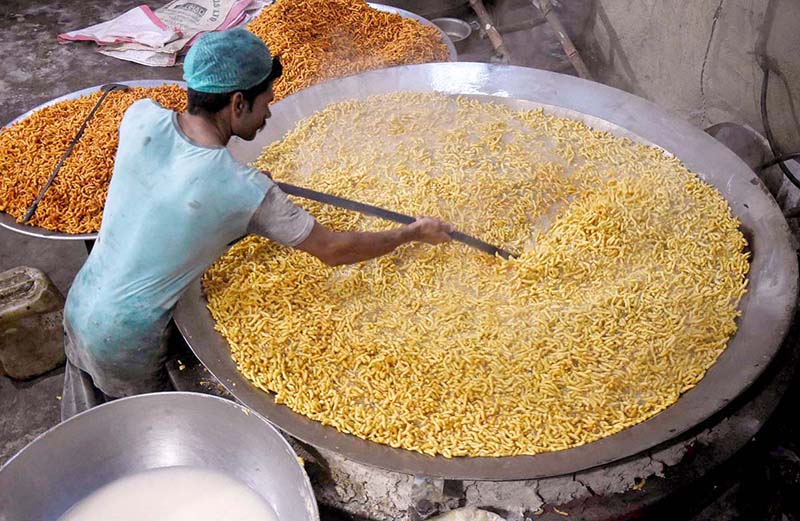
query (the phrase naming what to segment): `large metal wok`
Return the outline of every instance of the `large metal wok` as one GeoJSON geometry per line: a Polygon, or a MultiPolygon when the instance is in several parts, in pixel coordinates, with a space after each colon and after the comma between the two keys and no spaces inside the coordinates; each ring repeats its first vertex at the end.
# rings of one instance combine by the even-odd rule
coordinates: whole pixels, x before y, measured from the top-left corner
{"type": "Polygon", "coordinates": [[[640,424],[590,444],[571,449],[532,456],[493,458],[456,458],[432,457],[367,441],[322,425],[275,403],[272,396],[254,387],[238,372],[230,356],[227,342],[215,329],[198,281],[194,284],[179,303],[176,318],[180,330],[200,360],[236,397],[293,436],[319,448],[335,451],[354,461],[403,473],[435,477],[496,480],[529,479],[567,474],[626,458],[663,443],[687,431],[717,413],[753,383],[779,349],[793,314],[797,288],[797,262],[790,243],[790,231],[776,203],[753,173],[736,155],[700,130],[646,100],[606,86],[565,75],[526,68],[469,63],[448,63],[407,66],[370,72],[313,86],[274,104],[268,126],[251,143],[238,140],[230,144],[231,152],[244,163],[256,159],[265,145],[282,138],[300,120],[334,102],[397,91],[429,91],[485,97],[520,108],[543,107],[549,112],[582,120],[590,125],[639,142],[656,145],[681,159],[686,166],[719,189],[740,221],[752,252],[749,291],[740,304],[739,330],[715,365],[708,372],[704,379],[665,411],[640,424]]]}

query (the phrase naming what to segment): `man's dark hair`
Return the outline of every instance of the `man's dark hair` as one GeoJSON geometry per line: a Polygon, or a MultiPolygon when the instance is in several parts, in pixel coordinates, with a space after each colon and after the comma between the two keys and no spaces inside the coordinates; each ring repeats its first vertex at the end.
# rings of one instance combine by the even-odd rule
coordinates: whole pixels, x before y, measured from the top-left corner
{"type": "Polygon", "coordinates": [[[251,110],[257,96],[267,91],[272,83],[282,74],[282,66],[279,57],[275,56],[272,61],[272,67],[269,75],[260,83],[248,89],[226,93],[207,93],[196,91],[190,88],[187,91],[188,100],[187,107],[188,112],[193,115],[202,114],[216,114],[228,105],[231,100],[231,96],[237,92],[241,92],[248,105],[251,110]]]}

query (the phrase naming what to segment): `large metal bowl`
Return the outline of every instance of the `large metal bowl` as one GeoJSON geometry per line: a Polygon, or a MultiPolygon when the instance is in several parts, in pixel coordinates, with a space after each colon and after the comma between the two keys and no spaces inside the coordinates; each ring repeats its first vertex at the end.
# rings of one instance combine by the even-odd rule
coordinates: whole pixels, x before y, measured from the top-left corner
{"type": "Polygon", "coordinates": [[[307,476],[298,463],[294,452],[278,431],[261,416],[229,400],[197,393],[156,393],[117,400],[82,413],[44,433],[16,455],[0,471],[0,521],[54,521],[74,504],[104,485],[127,475],[150,469],[173,466],[194,466],[222,472],[245,483],[270,503],[281,521],[300,521],[319,520],[317,505],[307,476]]]}

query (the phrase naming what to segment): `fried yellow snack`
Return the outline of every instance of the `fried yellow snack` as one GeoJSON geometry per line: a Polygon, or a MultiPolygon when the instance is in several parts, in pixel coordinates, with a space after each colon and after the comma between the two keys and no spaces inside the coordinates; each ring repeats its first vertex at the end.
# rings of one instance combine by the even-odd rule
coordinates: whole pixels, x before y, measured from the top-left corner
{"type": "MultiPolygon", "coordinates": [[[[496,259],[457,243],[435,246],[411,243],[384,257],[357,265],[331,268],[309,255],[253,236],[239,243],[206,272],[203,283],[216,327],[228,341],[239,370],[252,382],[298,413],[364,439],[410,450],[447,456],[509,456],[561,450],[598,440],[654,416],[699,382],[736,330],[737,304],[746,290],[749,262],[739,224],[720,193],[663,151],[590,128],[583,123],[537,111],[518,112],[500,104],[434,94],[402,93],[334,104],[302,122],[281,141],[268,146],[256,164],[279,179],[415,215],[435,215],[468,233],[522,254],[515,260],[496,259]]],[[[339,230],[379,230],[396,225],[350,212],[301,201],[321,223],[339,230]]]]}

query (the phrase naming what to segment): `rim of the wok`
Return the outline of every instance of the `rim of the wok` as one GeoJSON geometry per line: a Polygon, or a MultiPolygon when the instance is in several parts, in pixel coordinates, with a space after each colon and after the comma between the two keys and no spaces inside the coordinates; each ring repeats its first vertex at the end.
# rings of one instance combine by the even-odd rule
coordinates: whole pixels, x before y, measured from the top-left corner
{"type": "Polygon", "coordinates": [[[739,329],[724,352],[696,386],[682,395],[672,406],[645,421],[594,442],[569,449],[530,456],[490,457],[434,457],[369,441],[340,432],[275,403],[273,396],[253,386],[234,366],[227,342],[215,329],[198,280],[194,282],[179,303],[175,317],[180,330],[199,359],[234,396],[291,435],[322,450],[329,450],[356,462],[400,473],[451,479],[502,480],[534,479],[570,474],[634,456],[698,428],[700,424],[721,411],[759,377],[780,348],[791,323],[797,293],[797,261],[791,245],[789,228],[775,200],[748,166],[723,145],[703,131],[650,102],[620,90],[567,75],[521,67],[472,63],[442,63],[399,67],[369,72],[316,85],[288,97],[272,106],[273,118],[255,142],[234,142],[229,145],[235,156],[244,159],[277,139],[298,120],[332,102],[398,91],[427,91],[494,97],[498,100],[526,100],[545,107],[562,107],[561,114],[583,114],[592,125],[607,121],[610,131],[661,147],[679,158],[689,169],[720,190],[741,222],[752,253],[748,292],[740,303],[739,329]]]}

